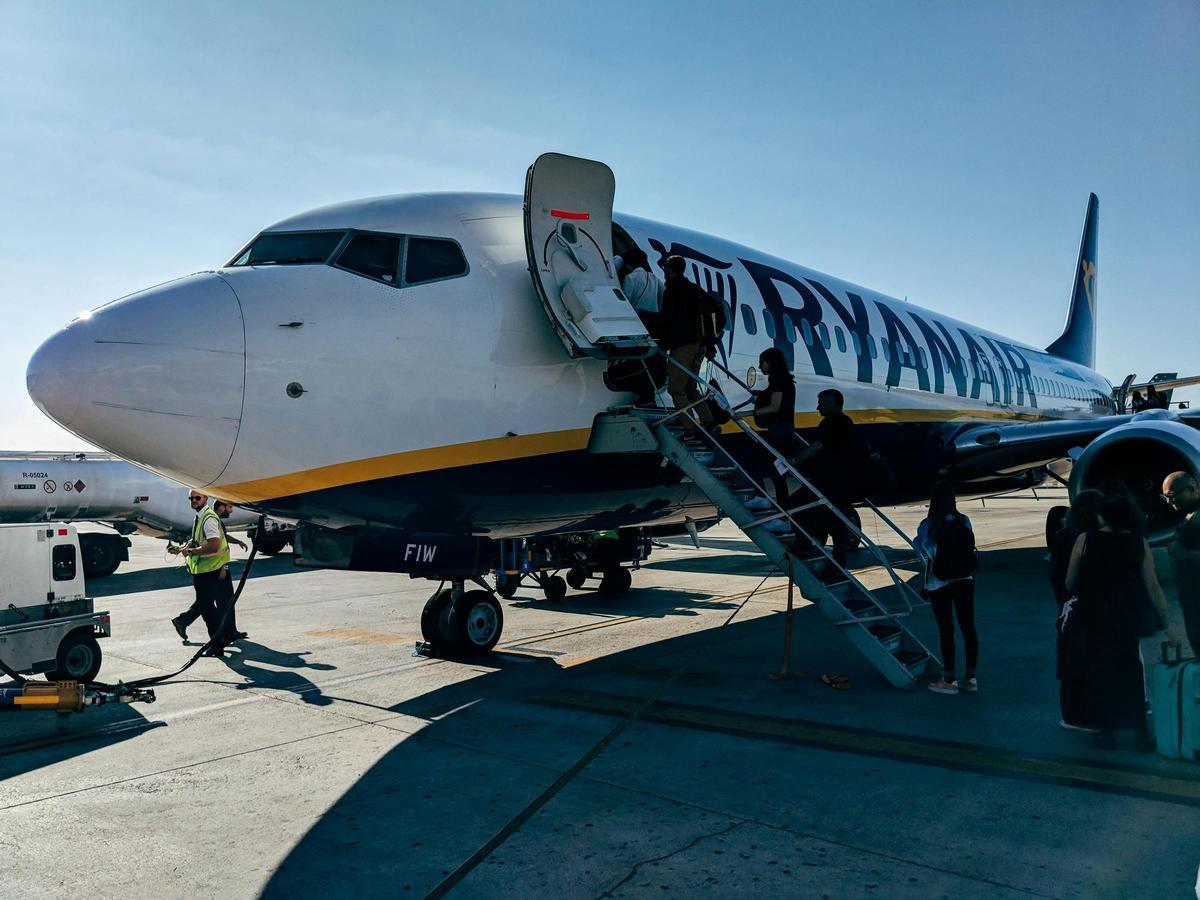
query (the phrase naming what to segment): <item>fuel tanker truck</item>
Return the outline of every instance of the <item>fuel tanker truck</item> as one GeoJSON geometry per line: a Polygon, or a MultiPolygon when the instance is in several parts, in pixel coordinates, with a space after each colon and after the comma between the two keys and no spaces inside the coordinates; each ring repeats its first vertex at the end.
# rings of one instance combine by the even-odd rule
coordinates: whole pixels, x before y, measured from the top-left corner
{"type": "MultiPolygon", "coordinates": [[[[83,573],[88,579],[111,575],[128,556],[129,540],[124,536],[136,532],[169,539],[187,538],[195,515],[187,501],[186,487],[140,468],[111,454],[99,452],[0,452],[0,523],[97,522],[113,529],[78,533],[83,573]]],[[[292,525],[268,519],[261,535],[257,533],[257,514],[236,507],[225,525],[231,530],[249,529],[261,553],[274,554],[282,552],[292,538],[292,525]]]]}

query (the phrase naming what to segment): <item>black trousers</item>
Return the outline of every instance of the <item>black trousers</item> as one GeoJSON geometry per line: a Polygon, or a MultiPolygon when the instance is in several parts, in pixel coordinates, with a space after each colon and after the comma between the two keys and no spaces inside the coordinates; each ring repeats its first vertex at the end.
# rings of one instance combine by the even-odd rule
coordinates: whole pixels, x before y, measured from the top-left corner
{"type": "Polygon", "coordinates": [[[237,630],[235,616],[233,609],[233,591],[232,580],[227,566],[214,572],[193,575],[195,599],[192,605],[177,617],[185,628],[199,618],[203,619],[210,639],[217,636],[217,630],[221,629],[221,637],[216,643],[221,644],[230,642],[237,630]],[[229,614],[228,619],[221,627],[227,610],[229,614]]]}
{"type": "Polygon", "coordinates": [[[976,672],[979,644],[974,621],[974,579],[963,579],[929,592],[932,610],[938,629],[945,677],[953,678],[956,671],[956,652],[954,626],[955,617],[963,636],[966,674],[972,675],[976,672]]]}

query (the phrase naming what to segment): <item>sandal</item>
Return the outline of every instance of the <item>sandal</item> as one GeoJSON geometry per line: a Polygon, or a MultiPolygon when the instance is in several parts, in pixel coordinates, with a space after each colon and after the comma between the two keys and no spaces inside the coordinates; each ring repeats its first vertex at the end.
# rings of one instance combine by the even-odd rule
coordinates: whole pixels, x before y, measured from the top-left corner
{"type": "Polygon", "coordinates": [[[847,690],[851,688],[852,684],[850,679],[847,675],[841,674],[830,675],[826,674],[821,674],[820,679],[823,684],[834,690],[847,690]]]}

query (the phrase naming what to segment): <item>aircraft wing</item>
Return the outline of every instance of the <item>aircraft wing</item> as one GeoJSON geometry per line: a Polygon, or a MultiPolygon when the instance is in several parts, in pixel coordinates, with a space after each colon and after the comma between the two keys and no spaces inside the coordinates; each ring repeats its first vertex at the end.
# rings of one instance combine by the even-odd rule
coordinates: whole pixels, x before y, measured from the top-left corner
{"type": "Polygon", "coordinates": [[[1112,429],[1129,423],[1136,418],[1139,422],[1152,420],[1179,421],[1200,429],[1200,410],[1177,413],[1162,411],[1150,413],[1116,415],[1084,419],[1068,419],[1022,424],[993,424],[969,427],[957,435],[954,441],[954,470],[964,476],[1006,474],[1044,465],[1065,457],[1075,458],[1093,440],[1112,429]]]}

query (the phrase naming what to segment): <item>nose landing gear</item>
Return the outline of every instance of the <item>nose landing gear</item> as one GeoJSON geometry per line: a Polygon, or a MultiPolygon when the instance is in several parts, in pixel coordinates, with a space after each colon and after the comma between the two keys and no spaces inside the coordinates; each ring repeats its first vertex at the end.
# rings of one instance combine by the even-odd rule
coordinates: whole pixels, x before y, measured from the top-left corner
{"type": "Polygon", "coordinates": [[[489,589],[465,591],[465,581],[454,581],[450,589],[439,589],[426,603],[421,616],[421,629],[424,640],[417,645],[416,655],[443,657],[471,657],[483,655],[492,650],[499,640],[503,629],[503,611],[500,603],[489,589]]]}

